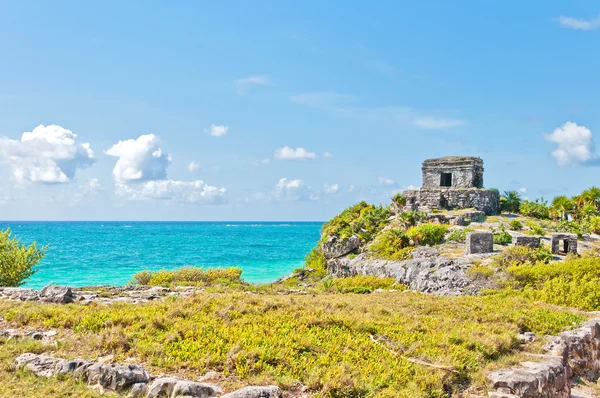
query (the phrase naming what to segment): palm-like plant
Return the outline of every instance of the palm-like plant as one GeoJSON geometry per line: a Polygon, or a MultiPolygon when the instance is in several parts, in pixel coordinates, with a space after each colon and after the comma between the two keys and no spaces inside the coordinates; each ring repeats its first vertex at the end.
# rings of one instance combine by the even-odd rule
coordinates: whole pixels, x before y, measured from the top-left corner
{"type": "Polygon", "coordinates": [[[504,211],[518,214],[521,202],[521,198],[519,193],[515,191],[505,191],[500,200],[501,206],[501,210],[504,211]]]}
{"type": "Polygon", "coordinates": [[[556,196],[552,202],[552,208],[565,220],[569,220],[569,215],[573,214],[575,206],[572,200],[566,196],[562,195],[563,196],[556,196]]]}

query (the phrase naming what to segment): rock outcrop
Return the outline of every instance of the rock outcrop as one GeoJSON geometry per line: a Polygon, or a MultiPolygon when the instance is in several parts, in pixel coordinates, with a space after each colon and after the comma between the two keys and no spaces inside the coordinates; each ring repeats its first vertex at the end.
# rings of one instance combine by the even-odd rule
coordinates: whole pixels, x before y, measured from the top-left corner
{"type": "Polygon", "coordinates": [[[337,236],[331,235],[323,244],[323,252],[326,259],[331,259],[341,257],[348,254],[353,251],[359,248],[360,244],[360,239],[355,236],[352,236],[348,239],[344,241],[337,236]]]}
{"type": "Polygon", "coordinates": [[[468,258],[451,259],[441,255],[437,249],[430,247],[420,247],[414,250],[412,260],[399,261],[371,258],[366,254],[361,254],[353,258],[343,257],[327,260],[327,270],[333,277],[344,277],[358,275],[370,275],[395,278],[398,283],[407,285],[410,289],[426,293],[434,293],[440,295],[458,295],[467,293],[472,294],[480,289],[465,272],[472,265],[468,258]]]}
{"type": "Polygon", "coordinates": [[[71,288],[57,285],[48,285],[39,291],[33,289],[8,287],[0,288],[0,298],[23,301],[37,301],[53,303],[59,303],[63,304],[72,303],[76,297],[72,292],[71,288]]]}

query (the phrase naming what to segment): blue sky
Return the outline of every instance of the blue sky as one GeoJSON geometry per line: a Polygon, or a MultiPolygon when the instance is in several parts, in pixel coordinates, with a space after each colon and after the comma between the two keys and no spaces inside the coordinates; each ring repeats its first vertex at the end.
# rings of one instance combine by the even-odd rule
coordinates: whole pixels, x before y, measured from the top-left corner
{"type": "Polygon", "coordinates": [[[600,6],[596,1],[414,2],[230,1],[128,2],[0,2],[0,174],[0,219],[105,220],[325,220],[360,199],[387,204],[392,193],[420,184],[420,163],[427,158],[449,155],[476,155],[485,159],[485,186],[519,190],[528,198],[574,194],[592,185],[600,185],[598,152],[593,144],[600,134],[600,52],[600,6]]]}

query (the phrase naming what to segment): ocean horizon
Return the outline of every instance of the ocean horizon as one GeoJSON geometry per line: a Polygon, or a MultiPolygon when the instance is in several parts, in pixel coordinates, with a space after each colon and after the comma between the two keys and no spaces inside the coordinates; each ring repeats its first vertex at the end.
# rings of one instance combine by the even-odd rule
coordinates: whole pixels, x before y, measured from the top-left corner
{"type": "Polygon", "coordinates": [[[35,241],[39,245],[49,245],[46,255],[37,268],[37,272],[25,283],[24,287],[39,288],[51,283],[76,287],[95,285],[123,286],[130,282],[133,275],[142,270],[174,269],[187,265],[210,268],[235,266],[242,268],[242,279],[251,283],[270,283],[303,265],[305,256],[317,243],[323,222],[319,221],[0,221],[0,229],[9,228],[25,245],[35,241]]]}

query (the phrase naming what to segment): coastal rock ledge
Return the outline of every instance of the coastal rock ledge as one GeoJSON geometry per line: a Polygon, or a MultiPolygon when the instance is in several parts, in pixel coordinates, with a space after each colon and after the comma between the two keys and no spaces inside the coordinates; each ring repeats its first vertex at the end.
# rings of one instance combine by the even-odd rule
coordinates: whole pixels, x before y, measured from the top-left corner
{"type": "Polygon", "coordinates": [[[477,293],[481,287],[476,284],[467,274],[466,270],[472,266],[471,259],[466,257],[452,258],[441,256],[438,250],[431,247],[423,246],[414,250],[413,259],[400,261],[373,258],[364,253],[358,255],[354,257],[346,256],[327,260],[327,272],[334,277],[345,277],[359,275],[369,275],[395,278],[398,283],[404,284],[413,290],[425,293],[432,293],[440,295],[450,295],[473,294],[477,293]]]}

